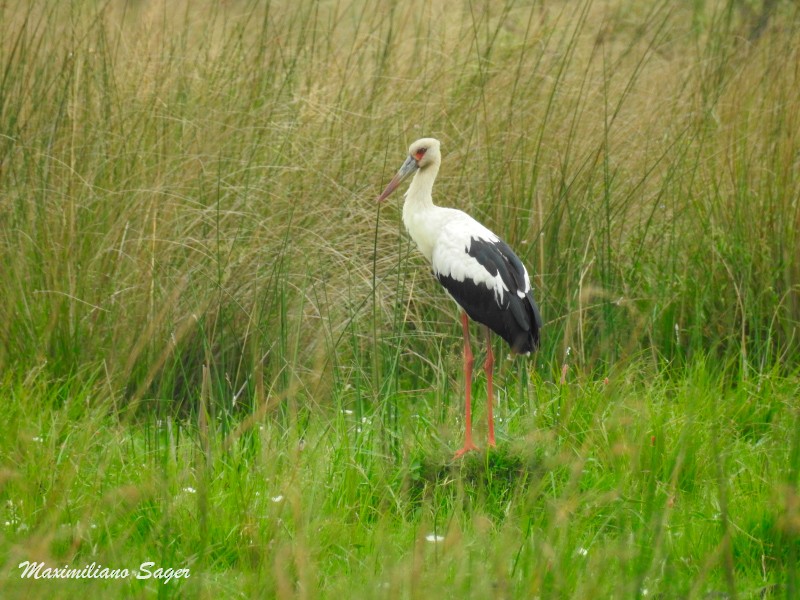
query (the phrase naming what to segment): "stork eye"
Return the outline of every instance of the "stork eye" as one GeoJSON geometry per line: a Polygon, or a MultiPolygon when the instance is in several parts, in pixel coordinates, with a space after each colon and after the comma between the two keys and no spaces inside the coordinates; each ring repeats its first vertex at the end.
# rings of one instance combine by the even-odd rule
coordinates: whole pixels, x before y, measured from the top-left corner
{"type": "Polygon", "coordinates": [[[416,153],[415,152],[415,157],[418,161],[419,160],[424,156],[427,151],[427,148],[423,147],[423,148],[418,149],[416,153]]]}

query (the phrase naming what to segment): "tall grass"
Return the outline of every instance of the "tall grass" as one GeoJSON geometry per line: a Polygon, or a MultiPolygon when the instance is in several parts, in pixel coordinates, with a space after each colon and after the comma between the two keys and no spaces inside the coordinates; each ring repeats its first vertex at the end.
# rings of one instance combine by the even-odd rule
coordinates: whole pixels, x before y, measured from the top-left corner
{"type": "Polygon", "coordinates": [[[424,358],[453,326],[450,308],[405,242],[394,206],[378,217],[371,199],[402,157],[406,142],[424,133],[444,139],[445,163],[437,190],[439,201],[468,209],[509,239],[532,269],[548,326],[542,358],[560,360],[569,346],[585,368],[602,368],[645,351],[657,362],[681,360],[699,350],[740,366],[744,375],[779,361],[790,366],[797,350],[797,98],[795,11],[784,6],[770,30],[753,43],[741,42],[737,5],[711,10],[699,31],[689,8],[668,11],[666,5],[582,3],[580,9],[467,3],[456,9],[421,4],[404,7],[235,4],[203,9],[171,5],[85,2],[69,6],[13,5],[4,12],[2,111],[4,305],[2,362],[28,369],[45,362],[55,377],[103,361],[112,386],[135,396],[171,395],[209,366],[215,386],[238,391],[255,368],[267,385],[332,385],[362,346],[386,343],[390,357],[401,346],[424,358]],[[313,375],[326,366],[320,381],[309,384],[303,372],[313,375]]]}
{"type": "Polygon", "coordinates": [[[800,312],[800,129],[798,8],[789,3],[701,2],[460,3],[298,2],[76,2],[5,3],[0,9],[0,364],[0,385],[17,421],[4,438],[1,486],[8,522],[30,524],[2,549],[5,564],[35,550],[54,556],[90,556],[86,543],[111,561],[136,558],[157,548],[164,560],[191,560],[203,574],[189,585],[198,594],[225,588],[214,576],[228,567],[244,574],[231,589],[282,596],[348,592],[356,572],[370,572],[356,588],[374,596],[376,581],[401,595],[423,595],[445,584],[482,594],[642,595],[645,588],[696,598],[708,588],[729,593],[775,583],[796,591],[797,404],[795,398],[800,312]],[[458,326],[453,309],[403,232],[397,201],[379,209],[372,200],[400,164],[410,141],[429,134],[443,141],[444,161],[435,192],[437,202],[466,209],[504,237],[530,268],[546,325],[536,360],[503,367],[497,382],[505,439],[525,438],[536,450],[504,446],[499,456],[454,472],[419,449],[451,443],[460,394],[458,326]],[[81,461],[47,482],[39,471],[73,453],[81,461]],[[85,524],[95,516],[107,529],[99,541],[85,524]],[[446,548],[424,542],[429,531],[443,532],[446,548]],[[99,467],[97,483],[81,495],[81,481],[99,467]],[[567,385],[556,386],[562,364],[568,365],[567,385]],[[316,568],[342,578],[315,580],[316,568]]]}

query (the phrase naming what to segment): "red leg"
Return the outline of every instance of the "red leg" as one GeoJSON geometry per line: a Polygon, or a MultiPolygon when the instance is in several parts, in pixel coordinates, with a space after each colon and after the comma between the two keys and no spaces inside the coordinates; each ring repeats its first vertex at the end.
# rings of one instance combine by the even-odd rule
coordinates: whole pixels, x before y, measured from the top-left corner
{"type": "Polygon", "coordinates": [[[456,452],[455,458],[459,458],[467,452],[477,449],[472,439],[471,398],[471,383],[474,358],[470,347],[469,332],[469,320],[467,315],[464,311],[461,317],[464,337],[464,364],[465,386],[465,426],[466,430],[464,446],[456,452]]]}
{"type": "Polygon", "coordinates": [[[491,337],[491,330],[486,326],[486,343],[487,347],[486,356],[484,367],[487,377],[487,402],[488,424],[488,444],[491,448],[496,446],[495,440],[493,418],[493,404],[494,400],[493,385],[493,372],[494,358],[492,350],[491,337]]]}

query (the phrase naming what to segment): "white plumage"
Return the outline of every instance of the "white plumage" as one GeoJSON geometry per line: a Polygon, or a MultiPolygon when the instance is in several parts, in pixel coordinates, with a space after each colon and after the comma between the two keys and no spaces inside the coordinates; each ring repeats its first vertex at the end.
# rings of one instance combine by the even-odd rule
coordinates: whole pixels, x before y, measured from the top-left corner
{"type": "Polygon", "coordinates": [[[378,199],[382,202],[396,189],[402,180],[413,173],[414,177],[405,195],[403,219],[408,232],[432,267],[433,273],[448,292],[464,310],[462,321],[465,342],[466,408],[467,431],[465,444],[456,456],[475,448],[471,438],[471,415],[470,398],[472,363],[467,316],[487,327],[487,359],[485,364],[488,381],[489,445],[495,445],[491,413],[493,356],[490,342],[489,329],[503,337],[515,352],[526,354],[537,348],[542,320],[531,292],[530,278],[523,264],[508,246],[493,232],[462,211],[435,205],[432,199],[432,188],[441,163],[440,142],[432,138],[423,138],[413,143],[409,149],[409,156],[378,199]]]}
{"type": "Polygon", "coordinates": [[[461,284],[468,280],[485,286],[492,291],[498,305],[502,305],[505,295],[509,290],[499,272],[492,274],[473,256],[469,254],[474,240],[493,244],[499,242],[499,238],[490,231],[460,211],[455,211],[472,222],[460,222],[464,219],[456,220],[445,225],[441,231],[430,260],[435,276],[449,276],[461,284]]]}

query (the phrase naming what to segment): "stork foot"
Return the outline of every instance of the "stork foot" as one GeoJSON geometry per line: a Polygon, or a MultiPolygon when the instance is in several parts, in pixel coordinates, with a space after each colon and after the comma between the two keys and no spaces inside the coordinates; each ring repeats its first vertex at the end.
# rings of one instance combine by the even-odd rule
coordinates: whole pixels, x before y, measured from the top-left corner
{"type": "Polygon", "coordinates": [[[479,451],[478,447],[470,441],[465,442],[464,446],[455,453],[454,458],[455,459],[461,458],[465,453],[472,451],[479,451]]]}

